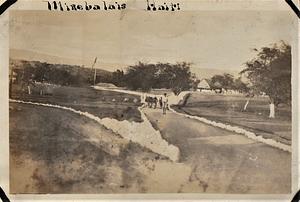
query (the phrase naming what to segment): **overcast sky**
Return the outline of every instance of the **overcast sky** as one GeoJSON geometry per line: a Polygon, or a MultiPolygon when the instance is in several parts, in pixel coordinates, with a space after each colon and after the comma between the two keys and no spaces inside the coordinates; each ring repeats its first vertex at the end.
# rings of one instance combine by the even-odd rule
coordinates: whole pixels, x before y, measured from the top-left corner
{"type": "Polygon", "coordinates": [[[85,12],[74,13],[41,11],[16,11],[10,13],[10,48],[19,50],[18,54],[24,53],[28,57],[33,54],[32,58],[40,57],[41,60],[50,60],[58,57],[57,62],[90,66],[96,56],[98,59],[97,67],[112,70],[142,61],[147,62],[179,62],[184,61],[193,63],[193,68],[207,68],[240,70],[244,62],[253,57],[252,48],[259,48],[281,40],[291,43],[293,31],[291,14],[284,11],[273,12],[269,11],[191,11],[167,13],[156,13],[128,10],[122,13],[112,12],[99,12],[95,13],[85,12]]]}

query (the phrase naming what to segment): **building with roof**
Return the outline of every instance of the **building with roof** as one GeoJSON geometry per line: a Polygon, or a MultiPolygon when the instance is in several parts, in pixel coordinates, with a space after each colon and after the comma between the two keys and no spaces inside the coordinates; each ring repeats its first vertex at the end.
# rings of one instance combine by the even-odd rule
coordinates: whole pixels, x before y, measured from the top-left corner
{"type": "Polygon", "coordinates": [[[207,90],[211,91],[212,89],[207,80],[206,79],[202,79],[199,83],[197,87],[197,90],[201,92],[201,91],[205,90],[206,92],[207,90]]]}

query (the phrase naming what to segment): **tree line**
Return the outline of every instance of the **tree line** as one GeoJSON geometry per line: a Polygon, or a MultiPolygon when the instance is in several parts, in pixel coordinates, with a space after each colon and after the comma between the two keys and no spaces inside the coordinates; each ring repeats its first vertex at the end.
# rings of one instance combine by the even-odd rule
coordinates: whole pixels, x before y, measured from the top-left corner
{"type": "Polygon", "coordinates": [[[148,91],[154,88],[162,88],[171,89],[176,95],[185,90],[189,90],[196,87],[198,81],[197,80],[195,74],[191,73],[190,68],[191,64],[185,62],[173,64],[168,63],[164,63],[150,64],[139,62],[138,64],[128,67],[126,71],[118,70],[112,73],[112,77],[111,82],[117,86],[126,87],[132,90],[137,90],[148,91]]]}
{"type": "MultiPolygon", "coordinates": [[[[13,71],[17,73],[15,78],[17,83],[23,84],[27,84],[34,81],[39,82],[44,82],[58,85],[69,86],[88,86],[93,84],[93,80],[94,72],[89,68],[85,68],[80,66],[60,64],[50,64],[45,62],[33,61],[24,61],[10,60],[10,67],[13,71]]],[[[98,81],[105,81],[109,82],[111,72],[103,70],[98,70],[97,77],[98,81]]]]}
{"type": "MultiPolygon", "coordinates": [[[[111,83],[119,87],[125,87],[132,90],[140,90],[146,92],[154,88],[162,88],[171,89],[175,94],[179,94],[182,90],[189,90],[196,87],[198,81],[197,80],[195,75],[191,73],[190,68],[191,64],[183,62],[174,64],[166,63],[150,64],[139,62],[138,64],[130,66],[125,70],[117,70],[113,72],[97,69],[96,79],[95,83],[111,83]]],[[[58,64],[52,64],[36,61],[14,61],[12,60],[10,65],[14,72],[17,72],[16,81],[23,84],[27,85],[31,82],[42,82],[67,86],[89,86],[94,84],[94,70],[77,66],[58,64]]]]}
{"type": "Polygon", "coordinates": [[[249,92],[249,88],[247,82],[243,81],[241,77],[236,78],[235,79],[233,75],[226,73],[222,74],[218,74],[213,76],[209,79],[207,79],[208,82],[212,90],[218,90],[219,94],[223,92],[223,90],[227,91],[230,90],[234,90],[241,93],[247,93],[249,92]]]}

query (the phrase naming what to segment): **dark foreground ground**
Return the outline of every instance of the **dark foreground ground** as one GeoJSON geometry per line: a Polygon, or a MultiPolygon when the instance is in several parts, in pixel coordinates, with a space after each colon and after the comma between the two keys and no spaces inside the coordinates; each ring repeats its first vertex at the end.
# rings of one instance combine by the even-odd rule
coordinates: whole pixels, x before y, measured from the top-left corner
{"type": "Polygon", "coordinates": [[[246,111],[243,111],[244,106],[248,98],[237,95],[218,95],[216,94],[212,95],[195,92],[191,94],[185,107],[173,106],[174,109],[180,112],[188,114],[207,118],[207,119],[240,127],[253,132],[266,138],[270,138],[285,144],[291,145],[292,130],[291,115],[291,106],[281,105],[276,109],[276,118],[272,119],[268,118],[269,112],[269,102],[267,97],[259,97],[251,98],[246,111]]]}
{"type": "Polygon", "coordinates": [[[140,106],[140,100],[139,96],[125,94],[116,92],[96,90],[90,87],[73,87],[61,86],[53,87],[51,91],[51,95],[40,95],[37,89],[32,89],[33,92],[32,95],[28,95],[27,91],[22,91],[19,86],[16,85],[12,87],[13,91],[10,97],[13,99],[17,99],[25,101],[37,102],[51,104],[55,104],[68,107],[85,112],[88,112],[92,114],[101,118],[106,118],[104,117],[113,118],[119,120],[126,120],[139,122],[142,121],[140,113],[137,108],[140,106]]]}
{"type": "Polygon", "coordinates": [[[147,165],[154,160],[165,162],[170,162],[158,154],[155,154],[136,144],[128,141],[113,133],[97,123],[79,115],[68,112],[58,109],[22,104],[10,103],[10,193],[101,193],[146,192],[148,188],[145,182],[145,174],[151,168],[147,165]]]}

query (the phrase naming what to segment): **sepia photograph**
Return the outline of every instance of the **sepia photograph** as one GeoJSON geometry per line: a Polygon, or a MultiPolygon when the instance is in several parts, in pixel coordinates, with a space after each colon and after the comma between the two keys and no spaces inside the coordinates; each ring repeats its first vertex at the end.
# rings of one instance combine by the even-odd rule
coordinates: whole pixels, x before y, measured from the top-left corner
{"type": "Polygon", "coordinates": [[[97,6],[86,2],[81,7],[94,11],[67,11],[73,8],[82,8],[77,5],[63,4],[64,11],[59,11],[59,1],[48,1],[48,10],[10,10],[9,18],[9,193],[14,194],[87,194],[164,193],[239,194],[292,194],[292,145],[297,144],[292,137],[292,57],[295,41],[295,13],[281,10],[192,10],[184,11],[182,4],[160,4],[147,2],[150,10],[126,10],[127,5],[120,2],[113,3],[115,10],[105,12],[101,1],[98,6],[102,11],[92,10],[97,6]]]}

